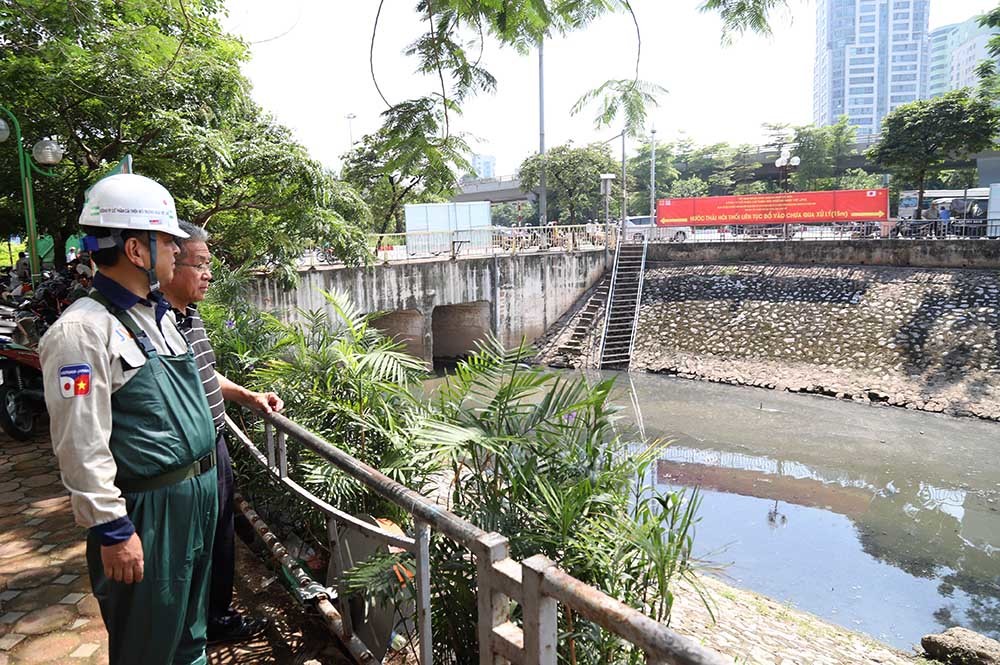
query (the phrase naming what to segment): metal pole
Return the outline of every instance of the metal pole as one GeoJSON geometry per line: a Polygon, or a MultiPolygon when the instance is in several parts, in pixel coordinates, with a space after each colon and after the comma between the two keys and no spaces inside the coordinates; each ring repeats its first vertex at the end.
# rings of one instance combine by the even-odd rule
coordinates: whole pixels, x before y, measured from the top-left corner
{"type": "Polygon", "coordinates": [[[547,196],[545,150],[544,95],[544,83],[543,50],[544,38],[539,39],[539,50],[538,48],[539,62],[539,153],[542,159],[542,166],[539,183],[539,225],[544,227],[547,223],[547,196]]]}
{"type": "MultiPolygon", "coordinates": [[[[28,238],[29,255],[32,287],[35,288],[38,284],[40,276],[40,257],[38,253],[38,240],[31,177],[30,164],[26,164],[26,174],[23,182],[28,238]]],[[[28,157],[24,154],[22,158],[27,161],[28,157]]]]}
{"type": "Polygon", "coordinates": [[[345,116],[348,122],[349,136],[349,150],[353,149],[354,142],[353,139],[353,135],[352,120],[357,117],[354,113],[350,113],[345,116]]]}
{"type": "Polygon", "coordinates": [[[655,225],[656,217],[655,176],[656,143],[655,138],[656,131],[654,127],[651,131],[652,136],[651,141],[650,181],[650,218],[651,224],[655,225]]]}
{"type": "Polygon", "coordinates": [[[433,652],[431,614],[430,574],[429,546],[430,538],[430,527],[426,522],[415,520],[416,561],[417,573],[417,605],[419,645],[419,665],[433,665],[433,652]]]}
{"type": "Polygon", "coordinates": [[[625,222],[627,215],[627,194],[626,171],[625,144],[626,134],[626,130],[623,129],[622,135],[622,200],[621,223],[622,229],[624,233],[625,222]]]}
{"type": "Polygon", "coordinates": [[[7,107],[0,106],[0,110],[10,119],[14,130],[14,135],[17,152],[22,191],[23,206],[28,242],[29,257],[31,268],[31,279],[33,288],[37,283],[36,279],[40,273],[40,264],[37,249],[37,236],[34,213],[33,196],[33,191],[31,187],[31,165],[24,151],[20,125],[15,115],[7,107]]]}

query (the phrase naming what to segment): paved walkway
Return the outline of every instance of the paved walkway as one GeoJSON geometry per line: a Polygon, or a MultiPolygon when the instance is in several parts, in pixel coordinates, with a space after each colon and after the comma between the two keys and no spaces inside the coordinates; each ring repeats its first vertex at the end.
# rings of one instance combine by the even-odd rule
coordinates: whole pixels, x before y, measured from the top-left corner
{"type": "MultiPolygon", "coordinates": [[[[85,557],[85,531],[74,524],[67,494],[60,481],[46,431],[31,442],[16,442],[0,432],[0,665],[41,664],[103,665],[107,663],[107,635],[87,576],[85,557]]],[[[273,580],[273,574],[245,549],[240,548],[238,566],[237,603],[255,614],[271,617],[275,625],[260,639],[252,643],[214,647],[209,655],[211,664],[273,663],[300,663],[312,658],[324,664],[347,662],[316,621],[307,616],[273,580]]]]}

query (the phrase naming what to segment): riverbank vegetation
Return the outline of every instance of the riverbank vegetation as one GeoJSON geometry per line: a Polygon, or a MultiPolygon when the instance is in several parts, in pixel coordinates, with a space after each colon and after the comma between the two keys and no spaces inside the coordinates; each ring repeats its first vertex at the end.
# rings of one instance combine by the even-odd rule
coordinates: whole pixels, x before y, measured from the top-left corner
{"type": "MultiPolygon", "coordinates": [[[[520,560],[541,552],[580,579],[664,622],[669,620],[675,582],[684,579],[696,584],[692,548],[698,498],[684,492],[660,493],[645,484],[662,443],[646,444],[621,426],[609,397],[612,381],[589,382],[586,378],[527,365],[528,348],[505,349],[495,342],[486,343],[434,386],[423,387],[428,375],[422,362],[403,353],[341,294],[326,294],[326,311],[299,312],[297,322],[285,323],[252,307],[241,294],[242,274],[224,276],[203,309],[223,374],[246,384],[276,390],[286,400],[286,415],[398,481],[446,505],[449,510],[488,531],[497,531],[510,539],[511,556],[520,560]]],[[[432,539],[432,613],[436,662],[477,663],[475,568],[467,551],[437,534],[432,539]]],[[[412,527],[408,515],[348,479],[305,450],[289,446],[290,476],[303,479],[310,490],[348,512],[389,518],[407,529],[412,527]]],[[[323,557],[326,530],[320,518],[268,482],[239,452],[234,453],[242,491],[280,532],[301,534],[323,557]]],[[[641,658],[624,643],[564,609],[560,615],[560,655],[565,663],[629,663],[641,658]]],[[[352,572],[352,587],[375,600],[408,595],[413,587],[395,584],[394,565],[413,568],[408,554],[383,554],[352,572]]]]}

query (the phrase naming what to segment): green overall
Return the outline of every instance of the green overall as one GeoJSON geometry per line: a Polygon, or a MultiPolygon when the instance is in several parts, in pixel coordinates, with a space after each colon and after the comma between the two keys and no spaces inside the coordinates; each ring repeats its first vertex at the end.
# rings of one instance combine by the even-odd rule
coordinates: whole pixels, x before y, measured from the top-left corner
{"type": "Polygon", "coordinates": [[[210,466],[216,438],[213,421],[190,347],[183,356],[160,356],[148,338],[129,315],[96,296],[131,333],[146,356],[146,362],[124,386],[112,394],[112,430],[109,447],[117,465],[116,485],[122,488],[128,515],[141,541],[144,559],[144,577],[141,583],[131,585],[108,580],[103,571],[100,537],[92,533],[87,538],[87,558],[90,577],[109,635],[109,660],[111,665],[206,664],[206,620],[211,556],[218,506],[216,470],[210,466]]]}

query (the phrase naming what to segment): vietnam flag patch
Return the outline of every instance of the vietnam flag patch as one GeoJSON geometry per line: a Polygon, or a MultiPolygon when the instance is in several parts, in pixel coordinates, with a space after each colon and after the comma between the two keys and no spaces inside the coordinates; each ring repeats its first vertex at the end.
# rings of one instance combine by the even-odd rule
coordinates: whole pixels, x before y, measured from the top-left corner
{"type": "Polygon", "coordinates": [[[89,395],[91,384],[91,366],[87,364],[73,364],[62,366],[59,371],[59,376],[61,393],[64,398],[69,398],[89,395]]]}

